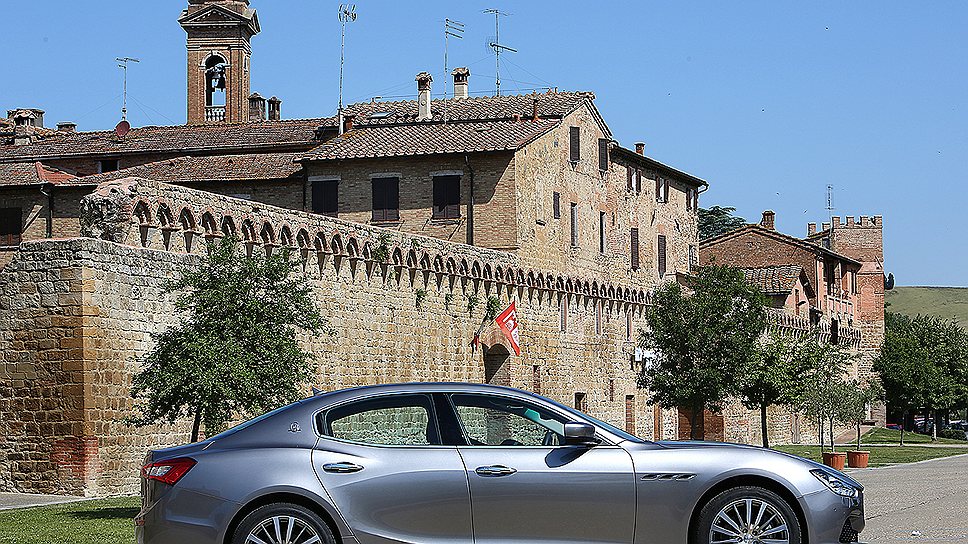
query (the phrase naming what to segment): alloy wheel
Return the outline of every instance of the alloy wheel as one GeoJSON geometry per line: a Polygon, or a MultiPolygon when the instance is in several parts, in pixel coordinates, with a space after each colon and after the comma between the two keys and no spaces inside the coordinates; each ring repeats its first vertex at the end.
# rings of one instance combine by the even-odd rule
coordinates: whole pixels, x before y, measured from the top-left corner
{"type": "Polygon", "coordinates": [[[709,532],[709,544],[790,544],[790,532],[788,522],[778,508],[769,502],[759,498],[743,498],[729,503],[716,514],[709,532]]]}
{"type": "Polygon", "coordinates": [[[287,515],[271,516],[255,526],[249,533],[245,540],[246,544],[313,544],[320,543],[321,539],[312,525],[308,522],[298,517],[287,515]]]}

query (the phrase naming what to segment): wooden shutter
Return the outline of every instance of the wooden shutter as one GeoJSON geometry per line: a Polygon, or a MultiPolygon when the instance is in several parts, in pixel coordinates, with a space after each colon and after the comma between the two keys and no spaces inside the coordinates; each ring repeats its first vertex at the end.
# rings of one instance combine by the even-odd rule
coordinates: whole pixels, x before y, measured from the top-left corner
{"type": "Polygon", "coordinates": [[[336,217],[338,214],[338,180],[324,180],[322,181],[313,181],[312,184],[311,196],[313,213],[321,214],[336,217]]]}
{"type": "Polygon", "coordinates": [[[605,212],[600,212],[599,231],[599,245],[600,253],[605,253],[606,245],[606,216],[605,212]]]}
{"type": "Polygon", "coordinates": [[[655,198],[657,202],[661,201],[662,185],[662,178],[656,175],[655,184],[655,198]]]}
{"type": "Polygon", "coordinates": [[[658,265],[658,273],[660,277],[665,276],[667,268],[666,249],[666,237],[663,235],[658,235],[657,241],[658,265]]]}
{"type": "Polygon", "coordinates": [[[455,219],[460,217],[460,176],[435,176],[433,179],[433,217],[443,219],[455,219]]]}
{"type": "Polygon", "coordinates": [[[8,208],[0,208],[0,245],[17,245],[21,242],[22,216],[22,208],[18,207],[12,207],[8,208]]]}
{"type": "Polygon", "coordinates": [[[608,139],[598,139],[599,147],[599,170],[603,172],[608,170],[609,157],[608,156],[608,139]]]}
{"type": "Polygon", "coordinates": [[[580,127],[570,127],[570,162],[578,162],[580,159],[580,127]]]}
{"type": "Polygon", "coordinates": [[[628,191],[632,191],[634,189],[633,182],[633,170],[631,166],[627,166],[627,187],[628,191]]]}
{"type": "Polygon", "coordinates": [[[636,177],[635,190],[637,194],[641,193],[642,189],[642,169],[636,169],[636,177]]]}
{"type": "Polygon", "coordinates": [[[399,219],[399,178],[374,178],[372,181],[373,208],[372,221],[395,221],[399,219]]]}
{"type": "Polygon", "coordinates": [[[571,203],[570,210],[571,236],[571,247],[578,247],[578,228],[577,205],[576,203],[571,203]]]}
{"type": "Polygon", "coordinates": [[[670,184],[668,179],[664,179],[663,182],[663,196],[662,201],[664,202],[668,202],[669,200],[669,188],[670,184]]]}
{"type": "Polygon", "coordinates": [[[553,217],[556,219],[560,219],[561,215],[560,206],[560,192],[553,192],[553,217]]]}
{"type": "Polygon", "coordinates": [[[639,267],[639,235],[638,228],[632,228],[630,234],[630,246],[631,268],[636,271],[639,267]]]}

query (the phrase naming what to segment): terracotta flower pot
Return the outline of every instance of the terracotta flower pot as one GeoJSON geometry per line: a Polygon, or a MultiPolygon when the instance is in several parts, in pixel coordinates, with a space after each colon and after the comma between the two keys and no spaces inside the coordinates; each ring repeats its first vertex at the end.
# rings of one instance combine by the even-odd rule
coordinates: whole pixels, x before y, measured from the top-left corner
{"type": "Polygon", "coordinates": [[[839,452],[823,452],[823,463],[837,470],[844,470],[845,462],[847,458],[847,454],[839,452]]]}
{"type": "Polygon", "coordinates": [[[847,457],[848,465],[853,468],[867,468],[869,460],[870,452],[868,451],[847,451],[847,457]]]}

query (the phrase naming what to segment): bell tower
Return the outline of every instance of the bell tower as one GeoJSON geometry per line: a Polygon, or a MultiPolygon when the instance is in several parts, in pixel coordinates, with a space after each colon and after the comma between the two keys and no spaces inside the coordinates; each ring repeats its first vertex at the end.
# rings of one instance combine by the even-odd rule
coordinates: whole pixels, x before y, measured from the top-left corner
{"type": "Polygon", "coordinates": [[[177,20],[187,33],[187,120],[189,124],[232,122],[247,122],[249,117],[251,38],[261,31],[256,11],[250,8],[248,0],[188,0],[189,5],[177,20]]]}

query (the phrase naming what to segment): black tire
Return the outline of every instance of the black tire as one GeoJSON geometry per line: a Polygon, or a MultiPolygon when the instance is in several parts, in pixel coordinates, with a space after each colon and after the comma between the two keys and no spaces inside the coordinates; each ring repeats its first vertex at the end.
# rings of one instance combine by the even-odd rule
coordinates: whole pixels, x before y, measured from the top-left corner
{"type": "Polygon", "coordinates": [[[781,515],[788,529],[789,544],[802,544],[802,530],[799,519],[790,504],[776,493],[764,488],[753,486],[740,486],[723,491],[714,497],[702,506],[690,537],[690,544],[709,544],[712,527],[719,513],[725,508],[737,502],[749,499],[770,505],[781,515]]]}
{"type": "MultiPolygon", "coordinates": [[[[274,503],[257,508],[243,518],[235,530],[231,540],[232,544],[245,544],[250,533],[266,523],[270,523],[274,517],[292,518],[297,521],[293,525],[297,529],[304,529],[311,528],[319,538],[321,544],[336,544],[336,540],[328,524],[313,511],[300,505],[289,503],[274,503]]],[[[285,532],[286,526],[284,521],[281,529],[285,532]]],[[[262,534],[262,540],[267,541],[262,534]]],[[[303,542],[302,538],[297,542],[303,542]]]]}

